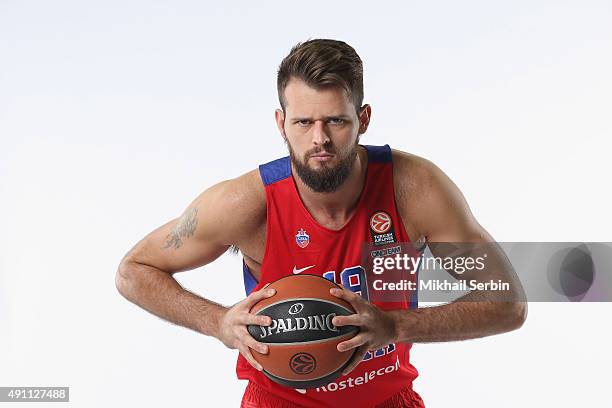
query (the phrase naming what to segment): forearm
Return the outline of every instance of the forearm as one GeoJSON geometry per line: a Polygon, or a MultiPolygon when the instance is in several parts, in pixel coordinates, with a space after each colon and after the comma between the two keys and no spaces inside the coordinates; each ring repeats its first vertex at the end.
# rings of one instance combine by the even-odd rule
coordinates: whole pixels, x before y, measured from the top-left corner
{"type": "Polygon", "coordinates": [[[116,285],[119,291],[125,298],[155,315],[170,322],[213,337],[218,337],[220,319],[227,308],[212,301],[203,298],[186,290],[169,274],[156,268],[135,262],[126,261],[121,264],[116,276],[116,285]]]}
{"type": "Polygon", "coordinates": [[[462,340],[483,337],[513,330],[519,328],[525,320],[526,310],[526,304],[521,302],[507,302],[475,301],[471,300],[468,293],[464,298],[448,304],[411,310],[395,310],[389,312],[395,321],[396,335],[396,341],[412,343],[419,342],[438,342],[462,340]]]}

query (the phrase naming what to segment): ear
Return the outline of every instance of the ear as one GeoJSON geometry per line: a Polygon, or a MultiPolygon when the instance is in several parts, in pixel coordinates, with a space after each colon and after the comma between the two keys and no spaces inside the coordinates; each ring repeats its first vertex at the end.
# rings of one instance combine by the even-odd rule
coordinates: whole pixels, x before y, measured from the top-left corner
{"type": "Polygon", "coordinates": [[[285,133],[284,126],[285,119],[283,111],[280,109],[276,109],[275,112],[275,120],[280,133],[283,139],[287,138],[285,133]]]}
{"type": "Polygon", "coordinates": [[[370,122],[371,118],[371,106],[368,104],[366,104],[361,107],[359,118],[359,129],[358,134],[362,134],[366,132],[370,122]]]}

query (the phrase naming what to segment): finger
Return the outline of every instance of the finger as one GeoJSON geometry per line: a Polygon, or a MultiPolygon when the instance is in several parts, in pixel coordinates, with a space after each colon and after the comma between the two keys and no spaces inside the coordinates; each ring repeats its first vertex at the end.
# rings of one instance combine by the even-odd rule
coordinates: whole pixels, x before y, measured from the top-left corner
{"type": "Polygon", "coordinates": [[[251,353],[249,348],[245,345],[241,345],[239,349],[240,352],[251,365],[259,371],[263,371],[263,368],[254,358],[251,353]]]}
{"type": "Polygon", "coordinates": [[[366,343],[367,339],[365,335],[359,334],[348,340],[341,342],[337,345],[337,350],[341,352],[343,352],[360,346],[366,343]]]}
{"type": "Polygon", "coordinates": [[[249,333],[245,331],[242,336],[241,339],[242,343],[262,354],[267,354],[268,352],[268,346],[254,339],[249,333]]]}
{"type": "Polygon", "coordinates": [[[368,350],[367,344],[364,344],[357,348],[355,353],[346,368],[342,371],[342,375],[348,375],[362,360],[368,350]]]}
{"type": "Polygon", "coordinates": [[[260,290],[253,292],[245,299],[243,301],[244,306],[249,309],[258,302],[263,299],[273,296],[277,291],[273,288],[260,289],[260,290]]]}
{"type": "Polygon", "coordinates": [[[332,324],[335,326],[344,326],[349,325],[360,326],[364,324],[363,315],[357,314],[353,314],[346,316],[335,316],[332,320],[332,324]]]}
{"type": "Polygon", "coordinates": [[[244,325],[251,325],[268,326],[272,323],[272,319],[268,316],[262,315],[258,315],[250,313],[244,313],[239,315],[238,322],[244,325]]]}
{"type": "Polygon", "coordinates": [[[347,289],[331,288],[329,293],[348,302],[358,311],[361,310],[362,306],[364,302],[363,298],[357,294],[347,289]]]}
{"type": "Polygon", "coordinates": [[[337,287],[334,287],[330,288],[330,293],[335,296],[343,299],[348,301],[352,299],[357,298],[361,299],[361,297],[354,292],[353,292],[349,290],[344,287],[339,288],[337,287]]]}

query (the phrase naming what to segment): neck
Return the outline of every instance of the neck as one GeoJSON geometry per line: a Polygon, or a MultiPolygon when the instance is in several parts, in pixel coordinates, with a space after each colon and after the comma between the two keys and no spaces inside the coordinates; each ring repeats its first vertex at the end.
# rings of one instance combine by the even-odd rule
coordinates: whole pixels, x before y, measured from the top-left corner
{"type": "MultiPolygon", "coordinates": [[[[334,192],[324,193],[315,192],[305,185],[299,177],[294,177],[296,187],[302,201],[307,209],[316,221],[325,226],[331,229],[339,229],[348,222],[354,211],[364,186],[367,166],[367,150],[361,146],[357,146],[357,155],[349,176],[341,186],[334,192]]],[[[295,169],[292,164],[292,171],[295,175],[295,169]]]]}

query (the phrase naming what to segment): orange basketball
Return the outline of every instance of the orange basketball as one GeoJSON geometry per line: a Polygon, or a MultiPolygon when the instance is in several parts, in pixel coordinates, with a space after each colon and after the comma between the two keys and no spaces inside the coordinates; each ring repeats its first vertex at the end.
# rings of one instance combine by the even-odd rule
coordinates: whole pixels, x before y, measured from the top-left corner
{"type": "Polygon", "coordinates": [[[270,316],[272,320],[271,326],[248,325],[248,332],[258,341],[268,345],[268,353],[264,355],[252,349],[253,357],[262,365],[264,374],[275,382],[294,388],[312,388],[324,385],[339,377],[342,371],[348,364],[356,349],[339,352],[336,347],[341,342],[354,337],[359,330],[358,326],[334,326],[331,321],[335,315],[349,315],[355,313],[353,307],[347,302],[330,294],[329,289],[340,286],[318,275],[301,274],[284,277],[270,284],[269,287],[276,289],[275,295],[260,301],[252,307],[251,314],[270,316]]]}

